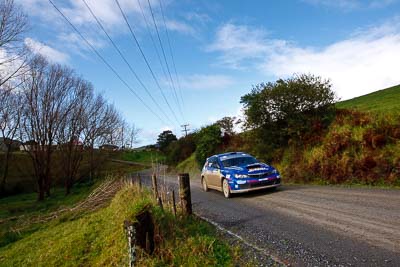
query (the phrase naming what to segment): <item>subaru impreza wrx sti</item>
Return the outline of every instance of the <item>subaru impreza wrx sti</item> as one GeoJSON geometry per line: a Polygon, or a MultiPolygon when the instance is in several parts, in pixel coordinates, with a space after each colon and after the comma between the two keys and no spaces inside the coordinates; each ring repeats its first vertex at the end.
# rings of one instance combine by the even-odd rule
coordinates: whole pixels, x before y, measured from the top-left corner
{"type": "Polygon", "coordinates": [[[209,157],[206,161],[202,170],[201,177],[202,186],[204,191],[211,189],[222,191],[225,197],[229,198],[232,193],[240,193],[269,188],[275,189],[281,185],[281,178],[279,172],[273,167],[264,163],[262,163],[250,155],[242,152],[230,152],[209,157]]]}

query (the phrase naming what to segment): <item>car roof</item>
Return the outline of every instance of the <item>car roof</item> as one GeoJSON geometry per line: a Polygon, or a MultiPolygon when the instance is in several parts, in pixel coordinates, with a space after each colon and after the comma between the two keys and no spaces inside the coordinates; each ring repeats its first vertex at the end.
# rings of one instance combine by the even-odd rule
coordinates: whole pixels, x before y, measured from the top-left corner
{"type": "Polygon", "coordinates": [[[213,156],[213,157],[217,157],[221,160],[223,160],[233,158],[246,156],[250,157],[252,156],[248,154],[243,152],[227,152],[229,153],[218,154],[213,156]]]}

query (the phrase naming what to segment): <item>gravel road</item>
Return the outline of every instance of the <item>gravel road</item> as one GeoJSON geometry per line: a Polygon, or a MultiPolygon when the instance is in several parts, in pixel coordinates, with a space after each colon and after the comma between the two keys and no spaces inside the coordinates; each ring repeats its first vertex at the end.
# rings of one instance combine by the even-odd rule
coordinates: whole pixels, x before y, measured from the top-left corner
{"type": "MultiPolygon", "coordinates": [[[[225,199],[221,192],[214,191],[202,192],[199,180],[193,179],[191,182],[192,200],[194,212],[230,231],[288,265],[297,266],[400,266],[400,190],[346,188],[314,186],[283,186],[274,192],[266,191],[236,195],[230,199],[225,199]]],[[[176,184],[177,176],[167,176],[166,181],[170,184],[176,184]]],[[[260,261],[260,266],[266,265],[260,261]]]]}

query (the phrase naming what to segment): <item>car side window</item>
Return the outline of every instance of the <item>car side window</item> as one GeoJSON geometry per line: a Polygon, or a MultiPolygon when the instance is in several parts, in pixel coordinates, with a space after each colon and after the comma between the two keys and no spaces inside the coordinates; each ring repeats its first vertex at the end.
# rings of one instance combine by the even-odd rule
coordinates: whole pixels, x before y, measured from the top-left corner
{"type": "Polygon", "coordinates": [[[208,168],[212,168],[213,163],[213,159],[209,159],[207,162],[207,166],[208,168]]]}
{"type": "Polygon", "coordinates": [[[212,163],[211,167],[215,169],[220,169],[220,167],[216,158],[214,158],[212,159],[212,163]]]}

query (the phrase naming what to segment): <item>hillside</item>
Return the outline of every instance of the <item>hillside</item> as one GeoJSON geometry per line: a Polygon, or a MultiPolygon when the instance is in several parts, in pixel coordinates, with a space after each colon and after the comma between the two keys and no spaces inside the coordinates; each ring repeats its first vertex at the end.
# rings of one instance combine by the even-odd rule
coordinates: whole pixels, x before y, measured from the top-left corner
{"type": "MultiPolygon", "coordinates": [[[[261,160],[272,164],[281,172],[284,184],[289,182],[313,184],[356,184],[399,187],[400,183],[400,102],[400,85],[389,88],[349,100],[337,103],[338,109],[335,116],[329,124],[324,127],[316,128],[310,136],[303,136],[301,145],[292,141],[275,149],[273,158],[268,159],[270,148],[263,150],[264,142],[256,141],[250,131],[235,135],[221,141],[222,145],[217,149],[216,153],[221,153],[229,151],[246,151],[261,160]]],[[[181,172],[190,172],[195,176],[199,174],[199,168],[195,161],[195,154],[178,164],[177,169],[181,172]]]]}
{"type": "Polygon", "coordinates": [[[341,109],[356,109],[362,111],[385,112],[392,112],[400,110],[400,84],[386,89],[381,90],[365,95],[348,100],[337,103],[337,107],[341,109]]]}
{"type": "Polygon", "coordinates": [[[303,149],[293,146],[284,149],[283,158],[278,159],[276,163],[283,173],[286,179],[294,182],[331,184],[346,183],[357,183],[372,185],[379,185],[400,186],[400,131],[399,127],[400,121],[400,85],[392,87],[355,98],[337,103],[338,111],[335,118],[326,131],[319,135],[315,142],[307,144],[303,149]]]}

